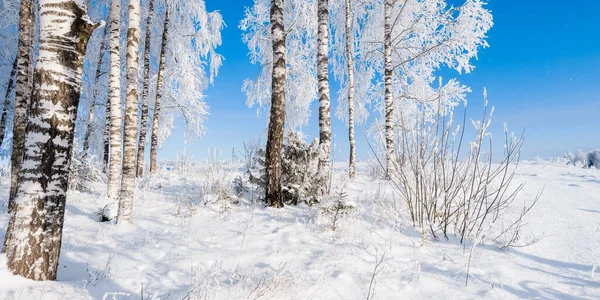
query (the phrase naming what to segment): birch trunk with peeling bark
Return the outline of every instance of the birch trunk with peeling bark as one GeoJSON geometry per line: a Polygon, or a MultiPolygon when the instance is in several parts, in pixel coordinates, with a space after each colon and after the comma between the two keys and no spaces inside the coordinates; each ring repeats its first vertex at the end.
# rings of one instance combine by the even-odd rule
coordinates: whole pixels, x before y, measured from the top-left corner
{"type": "Polygon", "coordinates": [[[356,174],[355,158],[356,154],[355,129],[354,102],[355,87],[354,68],[354,51],[352,42],[351,15],[352,9],[351,0],[346,0],[345,32],[346,55],[348,83],[348,115],[349,137],[350,150],[349,159],[349,178],[351,179],[355,178],[356,174]]]}
{"type": "Polygon", "coordinates": [[[127,87],[125,109],[124,132],[124,150],[122,169],[122,177],[121,190],[119,196],[117,223],[131,223],[134,191],[136,175],[136,164],[138,124],[138,77],[139,55],[140,21],[140,0],[130,0],[129,5],[129,25],[127,35],[127,53],[126,57],[127,71],[127,87]]]}
{"type": "Polygon", "coordinates": [[[144,76],[142,98],[141,122],[138,146],[137,163],[137,177],[143,176],[144,168],[145,145],[147,130],[148,106],[149,85],[150,77],[150,65],[151,43],[151,24],[154,12],[154,0],[150,0],[149,5],[149,13],[147,18],[145,42],[144,61],[144,76]]]}
{"type": "Polygon", "coordinates": [[[35,29],[35,3],[31,0],[22,0],[19,15],[19,34],[17,63],[16,86],[15,104],[13,120],[13,141],[11,157],[11,186],[10,190],[8,210],[12,211],[18,186],[19,172],[21,165],[24,151],[25,135],[27,124],[27,116],[31,101],[31,94],[33,83],[33,53],[35,29]]]}
{"type": "MultiPolygon", "coordinates": [[[[319,177],[323,178],[325,183],[329,182],[329,165],[331,146],[330,94],[329,77],[329,63],[328,59],[329,51],[329,0],[318,0],[318,32],[317,71],[319,95],[319,128],[320,132],[319,139],[319,146],[320,150],[319,157],[319,177]]],[[[326,192],[325,188],[322,192],[326,192]]]]}
{"type": "Polygon", "coordinates": [[[392,87],[393,81],[392,74],[393,76],[392,55],[392,40],[391,36],[392,32],[391,14],[392,10],[393,0],[385,0],[384,7],[384,55],[385,69],[384,74],[385,96],[385,134],[386,156],[386,173],[388,178],[393,173],[395,146],[394,128],[393,115],[393,100],[392,87]]]}
{"type": "Polygon", "coordinates": [[[20,171],[18,190],[6,237],[5,246],[8,269],[15,274],[34,280],[56,280],[62,238],[69,170],[74,136],[74,128],[80,92],[84,56],[90,35],[99,24],[92,24],[83,8],[75,1],[39,0],[40,22],[39,56],[34,74],[36,83],[31,109],[26,126],[25,151],[20,171]]]}
{"type": "Polygon", "coordinates": [[[285,117],[285,84],[287,72],[286,69],[286,35],[284,27],[284,0],[272,0],[271,4],[270,15],[273,56],[271,105],[265,164],[266,162],[266,192],[265,199],[268,206],[280,208],[283,207],[283,195],[281,182],[282,178],[282,147],[284,135],[285,117]]]}
{"type": "Polygon", "coordinates": [[[121,76],[120,41],[120,0],[112,0],[111,6],[110,31],[110,72],[109,77],[108,100],[110,104],[110,154],[108,184],[108,198],[114,200],[118,199],[121,186],[122,158],[122,122],[121,93],[121,76]]]}
{"type": "Polygon", "coordinates": [[[168,6],[165,13],[165,21],[161,44],[161,50],[157,83],[157,89],[155,101],[155,104],[152,122],[150,161],[150,173],[155,174],[158,168],[157,161],[158,139],[158,124],[160,116],[162,92],[163,88],[164,74],[166,59],[166,48],[168,40],[169,14],[168,6]]]}

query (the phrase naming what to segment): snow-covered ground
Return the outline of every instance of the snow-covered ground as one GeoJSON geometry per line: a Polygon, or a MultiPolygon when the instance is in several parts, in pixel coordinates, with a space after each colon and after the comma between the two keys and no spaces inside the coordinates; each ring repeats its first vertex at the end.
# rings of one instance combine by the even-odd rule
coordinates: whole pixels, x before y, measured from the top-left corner
{"type": "MultiPolygon", "coordinates": [[[[4,255],[0,256],[0,299],[480,299],[600,299],[600,172],[555,164],[528,162],[518,168],[516,181],[527,182],[516,203],[531,201],[542,188],[544,194],[529,215],[521,240],[525,243],[531,236],[543,237],[531,246],[503,249],[491,244],[477,246],[472,254],[469,283],[465,286],[471,244],[463,245],[454,237],[437,241],[422,237],[418,229],[413,228],[405,215],[384,209],[377,203],[394,200],[386,183],[369,179],[364,167],[360,169],[358,179],[352,182],[343,182],[343,168],[336,169],[333,190],[338,192],[342,185],[358,209],[341,220],[336,231],[331,230],[330,218],[320,213],[319,209],[303,206],[267,209],[251,204],[251,199],[215,201],[216,195],[202,195],[202,189],[209,189],[209,182],[230,182],[235,174],[218,175],[206,168],[194,168],[184,174],[174,171],[163,171],[159,176],[142,180],[136,194],[133,224],[125,226],[99,222],[95,213],[107,204],[102,184],[97,185],[98,194],[73,193],[69,194],[58,278],[57,282],[35,282],[11,275],[7,270],[4,255]]],[[[8,216],[3,210],[0,214],[0,241],[4,238],[8,216]]],[[[0,177],[0,195],[8,195],[7,177],[0,177]]]]}

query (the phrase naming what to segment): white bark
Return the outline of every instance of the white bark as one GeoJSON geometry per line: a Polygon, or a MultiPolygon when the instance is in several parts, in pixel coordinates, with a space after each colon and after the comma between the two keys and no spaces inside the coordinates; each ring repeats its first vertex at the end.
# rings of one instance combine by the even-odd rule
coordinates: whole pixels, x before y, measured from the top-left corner
{"type": "Polygon", "coordinates": [[[329,0],[318,0],[318,39],[317,70],[319,93],[319,127],[320,133],[319,146],[320,150],[319,157],[319,176],[325,179],[324,182],[328,182],[329,172],[329,165],[331,146],[331,128],[330,105],[329,67],[328,54],[329,56],[329,13],[328,8],[329,4],[329,0]]]}
{"type": "Polygon", "coordinates": [[[356,172],[355,160],[356,152],[355,132],[354,101],[355,90],[354,75],[354,51],[352,41],[352,30],[351,13],[352,11],[351,0],[346,0],[345,26],[345,36],[346,54],[348,89],[348,115],[349,137],[350,150],[349,159],[349,178],[351,179],[355,178],[356,172]]]}
{"type": "Polygon", "coordinates": [[[108,198],[115,200],[119,197],[119,193],[121,186],[122,158],[122,119],[121,96],[121,80],[120,43],[120,0],[112,0],[111,6],[110,31],[110,69],[109,80],[108,97],[110,104],[110,155],[108,185],[108,198]]]}
{"type": "Polygon", "coordinates": [[[40,0],[40,32],[39,55],[35,72],[36,84],[26,132],[23,162],[20,168],[18,190],[15,200],[14,210],[10,221],[5,243],[8,267],[14,274],[37,280],[56,280],[60,251],[65,209],[69,170],[74,136],[74,126],[81,87],[81,79],[85,50],[90,36],[97,24],[92,24],[80,4],[73,1],[47,0],[40,0]]]}
{"type": "Polygon", "coordinates": [[[386,149],[387,175],[392,174],[394,165],[395,141],[394,135],[393,96],[392,92],[393,84],[392,45],[392,40],[391,36],[392,32],[392,23],[391,16],[394,0],[385,0],[384,7],[384,57],[385,69],[384,74],[385,96],[385,135],[386,149]]]}
{"type": "Polygon", "coordinates": [[[127,34],[127,91],[126,96],[124,130],[124,149],[121,190],[119,197],[119,201],[117,223],[131,223],[135,180],[136,176],[138,119],[138,77],[139,55],[140,21],[140,0],[130,0],[129,5],[129,26],[127,34]]]}

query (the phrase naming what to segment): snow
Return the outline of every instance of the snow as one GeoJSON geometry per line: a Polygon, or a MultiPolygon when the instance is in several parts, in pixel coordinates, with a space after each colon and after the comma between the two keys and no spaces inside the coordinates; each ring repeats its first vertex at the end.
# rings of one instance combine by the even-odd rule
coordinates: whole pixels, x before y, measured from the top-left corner
{"type": "MultiPolygon", "coordinates": [[[[141,179],[135,198],[133,224],[122,226],[99,222],[95,213],[106,205],[114,212],[117,208],[105,195],[69,192],[61,256],[57,282],[33,282],[7,272],[5,255],[0,255],[0,299],[302,299],[365,299],[369,293],[376,299],[523,299],[596,299],[600,293],[600,277],[597,269],[600,262],[600,171],[544,162],[526,162],[519,167],[515,181],[527,183],[516,202],[531,201],[540,190],[544,189],[543,195],[528,217],[520,243],[526,243],[532,236],[543,237],[531,246],[502,249],[495,245],[461,245],[457,237],[436,241],[420,235],[420,230],[411,226],[408,216],[396,215],[378,203],[394,200],[387,183],[369,178],[366,164],[358,164],[357,180],[345,181],[345,163],[335,164],[333,192],[338,192],[343,185],[357,211],[339,220],[337,231],[331,231],[330,220],[315,207],[302,206],[268,209],[252,204],[248,196],[235,205],[203,193],[218,178],[227,186],[240,172],[230,167],[218,172],[206,165],[190,166],[187,173],[163,170],[158,176],[141,179]],[[469,284],[465,286],[466,270],[472,248],[469,284]],[[377,274],[371,285],[373,272],[377,274]]],[[[8,215],[0,207],[0,239],[4,238],[8,215]]],[[[0,179],[0,195],[8,195],[8,177],[0,179]]],[[[106,186],[99,183],[95,190],[104,191],[106,186]]]]}

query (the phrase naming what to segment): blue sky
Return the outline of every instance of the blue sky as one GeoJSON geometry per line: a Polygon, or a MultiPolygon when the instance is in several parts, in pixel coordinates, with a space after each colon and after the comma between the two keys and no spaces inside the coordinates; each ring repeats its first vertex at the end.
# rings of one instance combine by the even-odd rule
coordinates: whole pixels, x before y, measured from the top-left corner
{"type": "MultiPolygon", "coordinates": [[[[527,124],[527,134],[522,153],[525,159],[557,157],[568,150],[600,148],[600,33],[600,19],[596,16],[600,8],[600,1],[574,0],[568,2],[553,0],[531,0],[521,1],[489,0],[488,8],[492,11],[495,24],[489,33],[489,48],[480,51],[479,59],[474,61],[475,69],[471,74],[463,74],[444,72],[444,79],[454,76],[473,90],[469,97],[469,111],[471,117],[479,117],[481,109],[483,87],[487,88],[489,101],[495,108],[492,131],[497,140],[496,145],[501,143],[503,122],[507,122],[510,130],[520,132],[527,124]]],[[[253,0],[205,0],[209,10],[220,10],[227,25],[223,32],[223,45],[218,51],[226,58],[214,85],[205,92],[212,112],[205,124],[207,131],[203,139],[196,139],[187,144],[186,151],[196,159],[206,159],[210,147],[216,148],[223,158],[231,157],[232,148],[241,150],[242,141],[261,137],[265,142],[266,116],[256,117],[256,108],[249,108],[245,105],[246,97],[241,91],[242,80],[255,77],[259,67],[250,64],[238,25],[244,13],[244,7],[252,5],[253,0]]],[[[347,160],[347,129],[344,123],[336,119],[332,121],[334,143],[339,152],[335,158],[339,160],[347,160]]],[[[177,130],[159,153],[159,159],[174,159],[184,146],[183,130],[177,130]]],[[[370,151],[363,138],[361,129],[357,128],[357,154],[359,159],[369,158],[370,151]]],[[[318,137],[318,122],[313,108],[313,117],[304,130],[311,138],[318,137]]],[[[332,81],[332,107],[336,106],[335,88],[339,84],[332,81]]]]}

